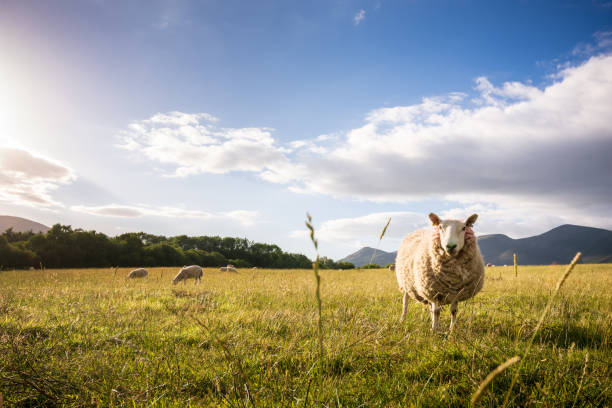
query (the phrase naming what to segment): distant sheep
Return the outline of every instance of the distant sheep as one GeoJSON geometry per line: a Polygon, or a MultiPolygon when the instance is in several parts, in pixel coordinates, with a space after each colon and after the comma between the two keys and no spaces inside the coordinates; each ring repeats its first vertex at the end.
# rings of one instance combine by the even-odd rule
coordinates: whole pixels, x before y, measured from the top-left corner
{"type": "Polygon", "coordinates": [[[238,272],[236,268],[232,265],[230,264],[224,267],[220,267],[219,270],[219,271],[226,272],[238,272]]]}
{"type": "Polygon", "coordinates": [[[485,266],[490,267],[494,267],[495,265],[491,263],[487,263],[487,265],[485,266]]]}
{"type": "Polygon", "coordinates": [[[148,275],[148,273],[146,269],[142,268],[131,270],[127,276],[128,279],[141,278],[147,277],[148,275]]]}
{"type": "Polygon", "coordinates": [[[410,234],[402,242],[396,258],[396,274],[400,290],[404,293],[401,320],[405,319],[408,300],[412,298],[430,307],[433,331],[438,329],[440,312],[443,305],[450,304],[451,312],[450,329],[455,326],[458,303],[472,297],[482,289],[484,280],[484,264],[476,239],[471,228],[478,216],[474,214],[465,221],[455,220],[442,220],[432,212],[429,217],[434,227],[434,231],[423,229],[410,234]]]}
{"type": "Polygon", "coordinates": [[[185,285],[187,279],[194,278],[194,285],[199,281],[200,283],[203,273],[202,268],[197,265],[192,265],[190,266],[184,266],[173,279],[172,282],[175,285],[182,280],[185,285]]]}
{"type": "Polygon", "coordinates": [[[389,270],[391,271],[395,271],[395,264],[390,264],[388,267],[389,270]]]}

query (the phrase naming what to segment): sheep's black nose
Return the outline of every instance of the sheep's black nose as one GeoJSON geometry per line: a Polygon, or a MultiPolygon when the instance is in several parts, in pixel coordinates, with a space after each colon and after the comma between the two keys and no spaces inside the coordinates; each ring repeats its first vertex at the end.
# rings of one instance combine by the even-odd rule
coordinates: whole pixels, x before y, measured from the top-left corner
{"type": "Polygon", "coordinates": [[[447,249],[449,252],[453,252],[457,246],[457,244],[447,244],[447,249]]]}

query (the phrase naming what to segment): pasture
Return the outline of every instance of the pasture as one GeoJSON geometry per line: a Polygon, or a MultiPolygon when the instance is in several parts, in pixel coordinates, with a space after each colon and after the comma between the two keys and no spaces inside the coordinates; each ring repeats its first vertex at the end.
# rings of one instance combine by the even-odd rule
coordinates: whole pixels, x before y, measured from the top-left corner
{"type": "MultiPolygon", "coordinates": [[[[418,303],[411,303],[405,324],[400,324],[401,300],[394,273],[387,270],[321,270],[321,289],[324,357],[319,356],[314,274],[312,270],[241,270],[238,274],[206,269],[200,285],[170,283],[179,268],[151,268],[147,279],[125,280],[128,269],[97,269],[0,272],[0,390],[5,406],[129,407],[242,406],[269,407],[392,407],[469,406],[471,396],[488,373],[514,355],[522,356],[564,266],[520,267],[517,279],[511,266],[487,268],[484,290],[469,302],[460,302],[457,329],[448,334],[449,308],[442,311],[442,333],[431,333],[429,313],[418,303]]],[[[566,281],[523,363],[507,406],[519,407],[540,406],[595,407],[612,406],[612,265],[578,265],[566,281]]],[[[477,406],[501,406],[518,363],[499,374],[485,391],[477,406]]]]}

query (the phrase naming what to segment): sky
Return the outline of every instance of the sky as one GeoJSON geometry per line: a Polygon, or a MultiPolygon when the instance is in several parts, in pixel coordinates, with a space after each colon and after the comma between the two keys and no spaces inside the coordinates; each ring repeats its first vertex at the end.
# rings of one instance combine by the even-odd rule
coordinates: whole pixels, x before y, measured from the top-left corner
{"type": "Polygon", "coordinates": [[[476,234],[502,233],[517,238],[539,234],[564,223],[612,229],[612,1],[347,1],[140,1],[66,0],[62,2],[3,0],[0,9],[0,214],[24,217],[49,225],[59,223],[115,235],[136,230],[169,236],[184,234],[231,236],[280,245],[286,251],[315,255],[304,225],[307,211],[312,215],[321,255],[339,259],[366,245],[393,252],[408,232],[429,226],[428,213],[461,220],[477,212],[476,234]],[[392,222],[380,243],[380,232],[390,217],[392,222]]]}

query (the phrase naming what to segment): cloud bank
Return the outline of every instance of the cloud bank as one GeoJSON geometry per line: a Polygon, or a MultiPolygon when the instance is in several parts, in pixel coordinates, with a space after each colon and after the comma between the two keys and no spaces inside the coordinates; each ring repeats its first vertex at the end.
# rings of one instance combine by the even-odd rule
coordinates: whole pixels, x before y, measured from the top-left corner
{"type": "Polygon", "coordinates": [[[277,147],[271,135],[271,129],[263,128],[217,128],[218,119],[206,113],[192,114],[177,112],[171,112],[167,114],[158,114],[146,120],[131,123],[126,130],[121,132],[119,147],[143,154],[149,159],[174,166],[174,172],[167,174],[180,177],[194,174],[205,173],[221,174],[233,171],[264,172],[271,170],[277,172],[289,164],[282,150],[277,147]]]}
{"type": "Polygon", "coordinates": [[[443,96],[424,98],[419,104],[377,109],[368,113],[361,127],[327,136],[279,145],[268,128],[217,129],[217,121],[209,115],[174,112],[133,123],[121,134],[124,148],[142,152],[149,159],[174,166],[173,175],[180,176],[202,173],[251,172],[268,181],[287,185],[293,191],[380,202],[407,202],[425,200],[439,200],[457,204],[458,208],[483,208],[503,219],[528,223],[538,214],[538,219],[554,212],[556,219],[601,221],[603,227],[612,227],[612,183],[608,180],[612,170],[612,55],[598,55],[576,66],[559,68],[546,87],[539,88],[528,83],[509,82],[496,86],[483,76],[475,80],[475,95],[454,92],[443,96]],[[522,218],[517,213],[517,208],[525,214],[522,218]],[[515,215],[504,217],[504,211],[515,215]]]}
{"type": "Polygon", "coordinates": [[[594,57],[581,66],[562,70],[559,81],[543,89],[520,83],[507,83],[497,89],[485,77],[477,80],[479,95],[475,101],[482,106],[471,108],[464,107],[464,96],[455,94],[436,98],[425,98],[421,104],[380,109],[369,113],[363,126],[348,132],[345,139],[324,156],[309,155],[301,164],[308,172],[296,171],[293,187],[303,191],[381,201],[408,201],[426,198],[443,199],[459,199],[466,194],[486,199],[495,196],[521,197],[536,200],[546,197],[550,200],[564,200],[576,205],[607,207],[612,195],[612,183],[606,182],[612,168],[612,128],[608,122],[612,112],[612,57],[594,57]]]}
{"type": "Polygon", "coordinates": [[[164,206],[156,207],[143,205],[133,206],[125,205],[112,204],[100,206],[71,206],[70,210],[92,215],[125,218],[135,218],[147,216],[155,216],[175,218],[209,220],[222,219],[234,221],[246,226],[254,225],[259,215],[258,211],[238,210],[227,212],[209,212],[194,210],[188,210],[181,208],[164,206]]]}
{"type": "Polygon", "coordinates": [[[72,183],[76,178],[72,169],[54,160],[33,154],[25,150],[16,148],[0,148],[0,200],[11,204],[31,206],[52,207],[62,205],[51,197],[51,192],[55,190],[62,185],[72,183]]]}

